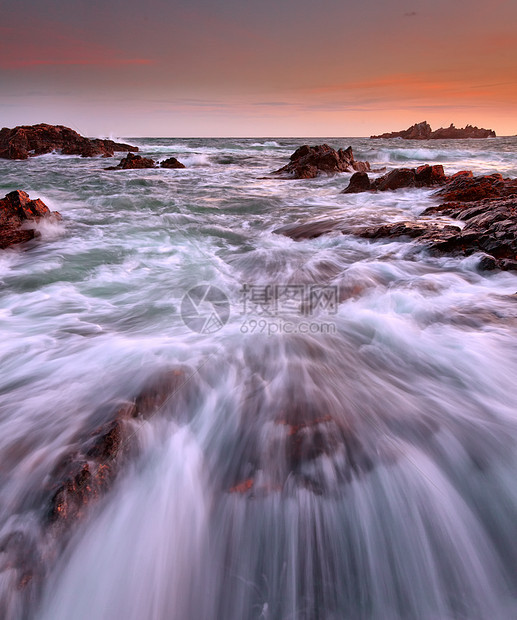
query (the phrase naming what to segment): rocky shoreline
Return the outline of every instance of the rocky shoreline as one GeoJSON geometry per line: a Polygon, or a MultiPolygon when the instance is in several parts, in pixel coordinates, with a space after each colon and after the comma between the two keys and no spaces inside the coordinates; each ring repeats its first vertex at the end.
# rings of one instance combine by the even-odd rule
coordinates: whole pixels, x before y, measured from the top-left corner
{"type": "Polygon", "coordinates": [[[436,198],[446,201],[424,210],[419,219],[364,227],[350,227],[344,222],[331,218],[323,220],[310,221],[284,226],[274,231],[296,240],[315,238],[330,233],[350,234],[369,239],[405,239],[418,241],[435,253],[467,256],[478,252],[483,254],[479,268],[487,269],[517,270],[517,180],[504,178],[499,174],[474,177],[471,171],[461,171],[447,178],[441,165],[425,165],[415,169],[402,168],[394,170],[372,181],[364,171],[355,173],[343,193],[393,191],[403,188],[440,186],[435,193],[436,198]],[[465,223],[463,227],[451,225],[448,219],[439,224],[436,220],[442,217],[452,218],[465,223]]]}

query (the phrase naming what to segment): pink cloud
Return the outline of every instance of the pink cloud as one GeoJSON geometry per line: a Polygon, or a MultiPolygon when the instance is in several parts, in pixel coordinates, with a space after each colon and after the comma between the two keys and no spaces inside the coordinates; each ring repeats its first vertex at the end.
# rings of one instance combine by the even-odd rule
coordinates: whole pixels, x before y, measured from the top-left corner
{"type": "Polygon", "coordinates": [[[2,27],[0,31],[0,68],[10,70],[55,66],[91,66],[101,68],[110,68],[128,66],[140,66],[154,64],[153,59],[128,57],[123,51],[115,49],[75,36],[54,34],[49,38],[38,29],[24,31],[24,36],[20,38],[20,33],[18,29],[2,27]]]}

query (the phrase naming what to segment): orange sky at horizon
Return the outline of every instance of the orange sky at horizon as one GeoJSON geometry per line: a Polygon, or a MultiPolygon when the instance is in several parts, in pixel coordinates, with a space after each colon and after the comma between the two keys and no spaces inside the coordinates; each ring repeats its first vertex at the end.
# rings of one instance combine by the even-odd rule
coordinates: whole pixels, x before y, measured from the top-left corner
{"type": "Polygon", "coordinates": [[[88,135],[153,136],[365,136],[404,128],[426,119],[433,127],[472,124],[493,129],[500,135],[517,135],[517,39],[514,34],[517,17],[517,3],[505,0],[490,4],[480,0],[436,0],[431,4],[418,0],[392,0],[388,6],[368,0],[359,5],[348,0],[323,0],[316,6],[308,0],[264,0],[257,6],[238,1],[180,0],[149,0],[145,7],[133,0],[109,0],[103,5],[82,0],[48,0],[44,6],[34,0],[8,0],[7,17],[0,28],[0,112],[4,126],[45,122],[69,125],[88,135]]]}

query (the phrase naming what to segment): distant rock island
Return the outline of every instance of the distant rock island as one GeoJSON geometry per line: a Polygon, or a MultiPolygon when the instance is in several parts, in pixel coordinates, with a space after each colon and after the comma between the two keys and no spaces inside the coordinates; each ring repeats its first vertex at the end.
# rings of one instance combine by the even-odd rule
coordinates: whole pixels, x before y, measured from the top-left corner
{"type": "Polygon", "coordinates": [[[384,133],[385,134],[371,136],[372,139],[377,138],[387,139],[392,138],[401,138],[409,140],[446,139],[488,138],[497,136],[494,130],[479,128],[474,126],[468,125],[464,128],[456,128],[453,123],[447,128],[440,128],[434,131],[426,121],[412,125],[409,129],[396,132],[384,133]]]}
{"type": "Polygon", "coordinates": [[[12,129],[4,128],[0,131],[0,158],[25,160],[30,157],[57,151],[65,155],[79,155],[83,157],[91,157],[99,155],[110,158],[116,152],[138,152],[138,147],[103,139],[90,139],[82,136],[75,131],[67,127],[59,125],[38,124],[30,126],[18,126],[12,129]]]}

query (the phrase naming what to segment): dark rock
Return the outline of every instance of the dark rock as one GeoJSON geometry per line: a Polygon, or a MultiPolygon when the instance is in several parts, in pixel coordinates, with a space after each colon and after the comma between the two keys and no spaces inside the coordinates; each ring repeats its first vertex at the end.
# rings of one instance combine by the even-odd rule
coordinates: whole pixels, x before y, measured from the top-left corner
{"type": "Polygon", "coordinates": [[[326,144],[313,146],[304,145],[298,148],[290,157],[290,161],[287,165],[276,171],[272,174],[284,174],[297,179],[315,178],[320,171],[329,174],[333,174],[342,172],[365,171],[370,170],[369,162],[358,162],[354,160],[352,148],[342,149],[336,150],[326,144]]]}
{"type": "Polygon", "coordinates": [[[50,211],[40,199],[32,200],[26,192],[20,190],[16,190],[6,195],[0,202],[0,249],[4,249],[12,245],[33,239],[36,232],[32,229],[22,229],[20,228],[24,222],[37,221],[44,217],[53,217],[60,218],[59,213],[50,211]]]}
{"type": "Polygon", "coordinates": [[[460,139],[496,137],[495,131],[475,127],[468,125],[464,128],[457,128],[452,124],[447,128],[442,128],[432,131],[431,126],[425,121],[412,126],[405,130],[386,133],[370,137],[374,139],[379,138],[385,139],[398,138],[413,140],[442,139],[460,139]]]}
{"type": "Polygon", "coordinates": [[[161,168],[174,169],[179,169],[186,168],[186,166],[175,158],[171,157],[159,163],[161,168]]]}
{"type": "Polygon", "coordinates": [[[128,155],[123,158],[117,166],[112,166],[105,169],[108,170],[116,170],[137,169],[141,169],[156,168],[156,162],[152,159],[143,157],[139,155],[135,155],[132,153],[128,153],[128,155]]]}
{"type": "Polygon", "coordinates": [[[370,181],[367,172],[357,172],[352,175],[348,187],[341,193],[357,193],[370,190],[370,181]]]}
{"type": "Polygon", "coordinates": [[[393,190],[410,187],[414,187],[416,183],[415,176],[415,169],[402,168],[393,170],[372,182],[372,188],[380,191],[393,190]]]}
{"type": "Polygon", "coordinates": [[[501,197],[499,198],[485,199],[471,203],[450,203],[426,210],[423,215],[439,214],[464,221],[465,225],[462,229],[449,225],[441,227],[434,223],[422,220],[416,222],[391,224],[351,231],[360,236],[373,239],[401,237],[417,238],[432,250],[440,254],[445,253],[459,254],[468,256],[476,252],[483,253],[479,268],[487,270],[498,268],[504,270],[517,270],[517,197],[501,197]]]}
{"type": "Polygon", "coordinates": [[[441,165],[433,165],[431,166],[426,164],[421,166],[416,169],[402,168],[395,169],[380,177],[370,182],[369,178],[365,173],[360,177],[356,174],[351,177],[349,186],[341,193],[354,193],[371,190],[384,191],[412,187],[429,187],[437,185],[442,185],[447,182],[447,178],[441,165]]]}
{"type": "Polygon", "coordinates": [[[430,138],[432,131],[431,126],[425,121],[414,125],[407,129],[402,131],[385,133],[384,134],[371,136],[372,139],[379,138],[388,139],[393,138],[397,138],[421,140],[430,138]]]}
{"type": "Polygon", "coordinates": [[[66,155],[80,155],[84,157],[90,157],[100,155],[107,157],[113,156],[114,152],[121,151],[138,151],[137,147],[121,143],[117,143],[111,140],[91,139],[82,136],[70,128],[58,125],[39,124],[31,126],[18,126],[12,129],[4,128],[0,131],[0,158],[15,159],[22,159],[56,151],[66,155]]]}
{"type": "Polygon", "coordinates": [[[471,126],[466,124],[465,128],[457,128],[452,124],[447,128],[440,128],[432,132],[431,139],[458,139],[483,138],[496,137],[495,131],[471,126]]]}

